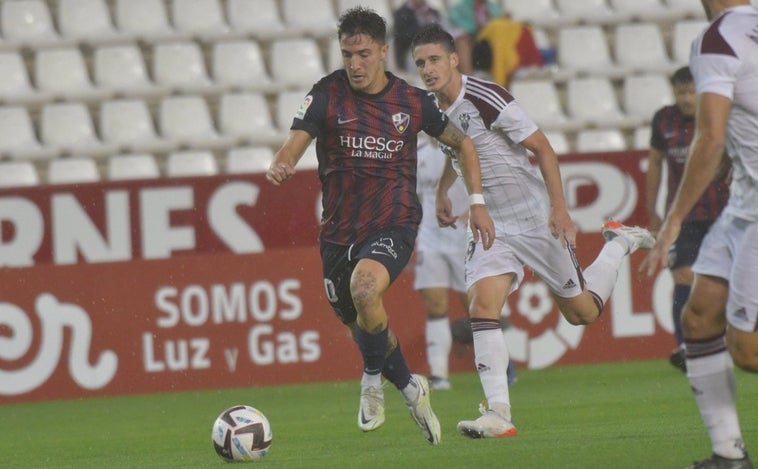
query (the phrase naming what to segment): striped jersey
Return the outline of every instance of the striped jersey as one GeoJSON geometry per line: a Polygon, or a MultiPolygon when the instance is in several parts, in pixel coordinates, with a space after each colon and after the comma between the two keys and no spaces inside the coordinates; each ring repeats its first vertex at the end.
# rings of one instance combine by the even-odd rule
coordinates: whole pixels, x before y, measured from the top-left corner
{"type": "Polygon", "coordinates": [[[758,221],[758,59],[758,11],[749,4],[725,8],[719,16],[712,20],[708,27],[693,41],[690,60],[690,67],[694,78],[697,94],[714,93],[729,98],[732,103],[728,120],[726,150],[732,161],[732,181],[730,187],[730,198],[724,212],[736,217],[752,221],[758,221]]]}
{"type": "Polygon", "coordinates": [[[453,123],[472,139],[480,159],[483,193],[488,210],[495,224],[496,233],[517,234],[545,228],[549,216],[547,191],[539,170],[530,163],[526,149],[518,144],[539,129],[535,123],[505,88],[492,82],[464,75],[462,88],[457,98],[445,111],[453,123]]]}
{"type": "MultiPolygon", "coordinates": [[[[689,152],[689,148],[694,134],[694,116],[688,116],[683,114],[675,104],[663,107],[656,112],[653,117],[650,143],[651,147],[663,153],[665,157],[668,170],[667,187],[667,210],[672,203],[683,175],[684,169],[689,152]]],[[[719,178],[712,182],[685,219],[684,222],[715,220],[726,204],[729,196],[729,188],[723,179],[719,178]]]]}
{"type": "Polygon", "coordinates": [[[390,83],[378,94],[368,94],[351,89],[345,70],[340,69],[323,78],[313,86],[297,113],[290,128],[304,130],[315,138],[319,177],[322,185],[321,240],[345,246],[362,241],[369,234],[388,227],[402,226],[417,230],[422,214],[422,209],[416,192],[417,176],[417,134],[422,131],[434,137],[440,136],[449,120],[438,108],[433,97],[428,93],[387,72],[390,83]]]}

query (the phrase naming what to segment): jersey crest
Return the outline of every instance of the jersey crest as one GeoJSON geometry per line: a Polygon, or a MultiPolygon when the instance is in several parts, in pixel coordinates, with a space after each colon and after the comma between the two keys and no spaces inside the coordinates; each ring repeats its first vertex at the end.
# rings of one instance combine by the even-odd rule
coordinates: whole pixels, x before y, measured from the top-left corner
{"type": "Polygon", "coordinates": [[[392,115],[393,124],[397,131],[401,133],[401,134],[405,132],[409,125],[410,121],[410,115],[406,113],[400,112],[392,115]]]}

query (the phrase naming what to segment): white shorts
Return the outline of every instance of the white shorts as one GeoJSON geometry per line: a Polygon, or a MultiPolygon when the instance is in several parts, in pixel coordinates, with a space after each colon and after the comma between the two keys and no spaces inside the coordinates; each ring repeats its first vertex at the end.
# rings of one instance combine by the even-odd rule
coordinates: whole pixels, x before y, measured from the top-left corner
{"type": "Polygon", "coordinates": [[[747,332],[755,332],[758,327],[758,293],[758,223],[751,222],[722,213],[714,223],[704,239],[692,269],[697,274],[723,278],[729,282],[729,293],[726,308],[726,316],[728,323],[737,329],[747,332]]]}
{"type": "Polygon", "coordinates": [[[552,237],[546,226],[528,233],[516,235],[497,234],[492,247],[485,252],[480,243],[474,246],[472,236],[469,231],[469,249],[466,259],[466,284],[468,288],[482,278],[511,273],[515,273],[516,277],[510,288],[509,294],[517,289],[524,276],[524,265],[528,265],[538,277],[543,280],[555,295],[564,298],[572,298],[581,294],[585,282],[573,251],[562,246],[560,241],[552,237]]]}
{"type": "Polygon", "coordinates": [[[460,252],[455,254],[436,251],[426,251],[418,249],[416,255],[416,259],[414,281],[414,289],[418,290],[429,288],[450,288],[460,292],[466,292],[466,286],[464,276],[464,253],[460,252]]]}

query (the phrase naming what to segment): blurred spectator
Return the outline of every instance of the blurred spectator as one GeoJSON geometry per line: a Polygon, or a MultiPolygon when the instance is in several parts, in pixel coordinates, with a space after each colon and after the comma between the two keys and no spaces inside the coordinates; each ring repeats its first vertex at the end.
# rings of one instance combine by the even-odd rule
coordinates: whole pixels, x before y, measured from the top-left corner
{"type": "Polygon", "coordinates": [[[427,4],[426,0],[406,0],[403,5],[396,10],[393,15],[394,19],[394,29],[393,33],[394,43],[394,50],[397,67],[402,70],[408,70],[408,61],[410,57],[410,45],[413,38],[418,31],[423,27],[429,24],[441,22],[442,16],[439,11],[427,4]]]}
{"type": "Polygon", "coordinates": [[[544,65],[542,54],[537,46],[530,27],[526,24],[514,20],[504,13],[498,1],[490,0],[457,0],[449,6],[448,14],[449,28],[456,41],[456,50],[460,59],[459,70],[465,74],[470,74],[475,70],[483,70],[489,72],[492,80],[504,87],[508,85],[514,73],[519,68],[544,65]]]}

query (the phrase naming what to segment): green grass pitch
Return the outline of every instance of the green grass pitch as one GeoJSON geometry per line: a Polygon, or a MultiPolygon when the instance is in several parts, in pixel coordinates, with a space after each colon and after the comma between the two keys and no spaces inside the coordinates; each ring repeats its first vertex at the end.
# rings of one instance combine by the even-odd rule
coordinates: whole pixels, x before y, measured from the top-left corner
{"type": "MultiPolygon", "coordinates": [[[[521,370],[511,394],[515,422],[519,430],[518,437],[500,440],[470,440],[456,433],[457,420],[475,418],[482,393],[475,373],[452,375],[453,390],[432,393],[432,403],[442,423],[443,435],[440,446],[428,445],[409,416],[398,391],[386,386],[386,424],[375,432],[363,433],[356,426],[359,385],[356,381],[105,398],[0,405],[0,468],[215,468],[227,466],[213,451],[209,433],[215,418],[223,409],[236,404],[250,404],[266,413],[273,427],[273,445],[268,455],[253,467],[288,468],[482,468],[486,467],[531,468],[678,468],[710,454],[709,443],[685,376],[663,360],[592,365],[563,366],[540,370],[521,370]]],[[[758,378],[738,371],[738,400],[743,433],[748,448],[758,455],[758,378]]]]}

